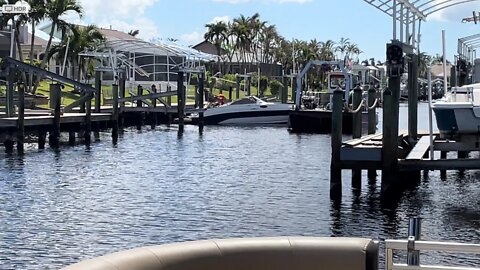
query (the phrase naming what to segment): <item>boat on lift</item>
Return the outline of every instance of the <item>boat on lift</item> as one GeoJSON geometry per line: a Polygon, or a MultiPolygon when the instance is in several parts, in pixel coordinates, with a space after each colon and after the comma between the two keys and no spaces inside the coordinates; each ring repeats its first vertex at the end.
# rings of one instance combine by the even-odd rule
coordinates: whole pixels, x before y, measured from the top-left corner
{"type": "Polygon", "coordinates": [[[465,85],[461,87],[452,87],[452,90],[442,99],[433,104],[432,108],[435,114],[437,125],[441,136],[445,137],[449,137],[461,135],[480,135],[480,83],[475,84],[465,85]]]}
{"type": "MultiPolygon", "coordinates": [[[[206,108],[203,120],[205,125],[283,125],[287,126],[289,115],[292,105],[279,103],[267,102],[255,96],[249,96],[221,105],[206,108]]],[[[193,123],[198,123],[199,119],[199,114],[194,114],[191,117],[193,123]]]]}

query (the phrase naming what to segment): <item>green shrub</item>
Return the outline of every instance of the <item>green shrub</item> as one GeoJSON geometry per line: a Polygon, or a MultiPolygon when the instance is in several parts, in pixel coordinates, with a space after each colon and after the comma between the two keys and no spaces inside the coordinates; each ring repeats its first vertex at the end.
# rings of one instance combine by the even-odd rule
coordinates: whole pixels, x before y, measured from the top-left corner
{"type": "Polygon", "coordinates": [[[272,95],[277,96],[279,94],[282,87],[282,85],[279,81],[275,80],[271,80],[269,84],[270,86],[270,90],[272,95]]]}

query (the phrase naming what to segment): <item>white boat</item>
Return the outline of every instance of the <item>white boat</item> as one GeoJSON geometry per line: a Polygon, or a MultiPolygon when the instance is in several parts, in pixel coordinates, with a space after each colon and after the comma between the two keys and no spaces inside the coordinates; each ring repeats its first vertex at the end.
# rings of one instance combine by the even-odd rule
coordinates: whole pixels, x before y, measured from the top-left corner
{"type": "MultiPolygon", "coordinates": [[[[207,108],[204,113],[204,124],[207,125],[287,125],[290,111],[291,109],[291,105],[278,103],[266,102],[254,96],[248,96],[223,105],[207,108]]],[[[198,114],[196,114],[191,117],[193,122],[198,122],[198,114]]]]}
{"type": "Polygon", "coordinates": [[[444,99],[440,100],[433,104],[433,111],[434,111],[438,128],[442,136],[469,135],[480,135],[480,83],[478,84],[473,84],[460,87],[452,87],[452,90],[446,95],[444,99]]]}

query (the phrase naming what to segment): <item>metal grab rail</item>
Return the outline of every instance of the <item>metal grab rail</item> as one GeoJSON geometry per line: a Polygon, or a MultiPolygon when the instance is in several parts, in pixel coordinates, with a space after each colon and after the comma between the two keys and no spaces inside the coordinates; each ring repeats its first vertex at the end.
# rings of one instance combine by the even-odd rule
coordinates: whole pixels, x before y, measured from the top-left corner
{"type": "Polygon", "coordinates": [[[385,240],[386,246],[386,270],[458,270],[462,269],[469,270],[480,270],[480,268],[433,265],[412,265],[393,263],[393,251],[395,250],[412,251],[410,250],[419,251],[433,251],[450,252],[465,253],[480,254],[480,244],[470,244],[464,243],[444,242],[424,241],[404,240],[385,240]]]}

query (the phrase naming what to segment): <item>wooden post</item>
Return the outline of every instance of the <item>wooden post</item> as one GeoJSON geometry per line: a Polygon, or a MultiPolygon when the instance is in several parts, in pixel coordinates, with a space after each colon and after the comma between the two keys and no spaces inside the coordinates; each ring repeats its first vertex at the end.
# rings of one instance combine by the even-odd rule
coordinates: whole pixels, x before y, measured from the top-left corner
{"type": "MultiPolygon", "coordinates": [[[[445,151],[441,151],[441,154],[440,159],[447,159],[447,152],[445,151]]],[[[446,170],[442,170],[440,171],[441,177],[441,179],[446,179],[446,170]]]]}
{"type": "Polygon", "coordinates": [[[75,145],[76,135],[75,131],[74,130],[70,130],[69,133],[69,144],[70,146],[74,146],[75,145]]]}
{"type": "Polygon", "coordinates": [[[93,93],[86,93],[89,97],[85,103],[86,105],[85,125],[85,135],[84,133],[85,142],[88,146],[91,142],[91,132],[92,128],[91,123],[91,114],[92,110],[91,106],[93,95],[93,93]]]}
{"type": "MultiPolygon", "coordinates": [[[[150,111],[151,117],[150,116],[151,123],[151,128],[154,129],[157,123],[157,113],[154,109],[151,113],[150,111]]],[[[152,98],[151,101],[153,108],[156,108],[157,103],[157,99],[156,98],[152,98]]],[[[157,93],[157,89],[155,85],[153,83],[151,91],[153,93],[157,93]]]]}
{"type": "MultiPolygon", "coordinates": [[[[368,107],[373,107],[368,109],[368,134],[375,134],[376,132],[376,109],[374,106],[376,99],[376,91],[374,87],[370,87],[368,90],[368,107]]],[[[375,180],[377,175],[376,170],[368,170],[368,179],[371,180],[375,180]]]]}
{"type": "Polygon", "coordinates": [[[240,97],[240,86],[241,76],[240,78],[237,74],[236,79],[236,99],[239,99],[240,97]]]}
{"type": "MultiPolygon", "coordinates": [[[[199,104],[198,108],[202,110],[203,110],[204,106],[204,98],[203,100],[204,94],[204,86],[205,74],[204,72],[200,72],[198,76],[199,96],[199,104]]],[[[204,120],[204,113],[205,112],[201,111],[199,113],[199,124],[198,122],[200,132],[204,131],[203,130],[204,120]]],[[[230,86],[229,91],[229,96],[231,96],[231,92],[232,88],[230,86]]]]}
{"type": "Polygon", "coordinates": [[[6,101],[6,116],[8,117],[12,117],[15,115],[14,100],[14,91],[15,83],[14,84],[15,77],[15,69],[9,67],[7,72],[8,72],[7,78],[8,82],[7,81],[6,101]]]}
{"type": "Polygon", "coordinates": [[[292,76],[291,78],[293,87],[292,90],[292,100],[295,104],[296,99],[297,85],[296,76],[292,76]]]}
{"type": "MultiPolygon", "coordinates": [[[[85,113],[86,111],[86,102],[82,102],[80,106],[79,111],[81,113],[85,113]]],[[[85,90],[82,89],[80,94],[80,98],[84,97],[86,94],[85,90]]]]}
{"type": "Polygon", "coordinates": [[[408,132],[410,139],[417,139],[418,135],[418,75],[418,56],[414,54],[410,55],[411,59],[408,63],[408,132]]]}
{"type": "MultiPolygon", "coordinates": [[[[137,90],[137,96],[139,97],[143,95],[143,89],[142,85],[138,85],[137,90]]],[[[137,107],[141,107],[143,106],[142,101],[143,100],[137,100],[137,107]]]]}
{"type": "MultiPolygon", "coordinates": [[[[143,115],[141,111],[140,111],[138,112],[137,113],[137,130],[141,130],[143,123],[143,115]]],[[[143,87],[140,85],[138,85],[137,90],[137,96],[139,97],[143,95],[143,87]]],[[[143,107],[143,105],[142,100],[137,100],[137,108],[139,108],[143,107]]]]}
{"type": "Polygon", "coordinates": [[[38,131],[38,149],[43,149],[45,148],[46,138],[46,133],[45,129],[41,128],[38,131]]]}
{"type": "Polygon", "coordinates": [[[113,101],[112,120],[112,141],[115,145],[116,144],[118,140],[118,135],[119,123],[118,125],[119,119],[118,101],[119,91],[119,86],[113,83],[112,88],[113,101]]]}
{"type": "Polygon", "coordinates": [[[281,103],[287,103],[288,95],[288,77],[284,76],[282,78],[282,82],[283,86],[280,93],[280,97],[281,103]]]}
{"type": "Polygon", "coordinates": [[[398,136],[398,99],[394,100],[399,96],[400,86],[400,77],[391,77],[389,80],[389,87],[383,94],[383,136],[382,141],[383,145],[382,150],[382,180],[381,187],[382,193],[388,193],[392,185],[396,180],[397,167],[398,159],[397,161],[398,136]],[[396,117],[397,121],[394,121],[396,117]]]}
{"type": "Polygon", "coordinates": [[[53,83],[55,84],[50,84],[50,105],[51,107],[54,111],[54,116],[52,129],[51,129],[49,137],[49,143],[51,147],[58,147],[59,143],[60,133],[60,121],[61,113],[60,109],[61,103],[61,85],[57,83],[53,83]]]}
{"type": "MultiPolygon", "coordinates": [[[[118,86],[119,90],[119,94],[120,98],[125,98],[125,92],[126,94],[125,85],[126,84],[125,77],[126,76],[125,72],[124,72],[120,74],[119,84],[118,86]]],[[[122,102],[118,105],[120,105],[120,112],[119,116],[118,123],[120,127],[120,130],[123,130],[124,124],[124,117],[123,117],[125,106],[125,102],[122,102]]]]}
{"type": "Polygon", "coordinates": [[[334,91],[333,99],[332,118],[332,124],[331,147],[332,147],[330,173],[330,199],[336,199],[341,196],[342,192],[342,172],[340,164],[340,154],[342,142],[342,132],[343,110],[343,99],[344,91],[338,89],[334,91]]]}
{"type": "MultiPolygon", "coordinates": [[[[172,124],[173,120],[173,117],[171,112],[167,112],[168,116],[168,125],[172,124]]],[[[166,99],[166,102],[169,107],[171,107],[172,101],[172,99],[170,95],[168,95],[166,99]]],[[[167,90],[169,93],[173,90],[171,90],[171,86],[169,85],[167,85],[167,90]]]]}
{"type": "Polygon", "coordinates": [[[184,109],[185,103],[184,96],[185,98],[184,91],[184,73],[183,71],[179,71],[177,77],[177,108],[178,116],[179,132],[183,132],[184,126],[184,109]]]}
{"type": "MultiPolygon", "coordinates": [[[[451,68],[450,85],[452,87],[458,86],[457,85],[457,73],[456,66],[453,66],[452,64],[451,68]]],[[[446,88],[444,88],[444,95],[446,92],[446,88]]]]}
{"type": "MultiPolygon", "coordinates": [[[[353,114],[353,124],[352,131],[353,139],[357,139],[361,137],[362,133],[362,110],[360,110],[353,114]]],[[[363,92],[360,86],[358,86],[353,89],[353,110],[357,110],[361,106],[362,100],[362,96],[363,92]]],[[[362,173],[361,169],[352,169],[352,188],[360,190],[361,188],[361,177],[362,173]]]]}
{"type": "Polygon", "coordinates": [[[24,138],[25,132],[24,125],[24,121],[25,99],[25,84],[21,83],[17,84],[18,92],[18,111],[17,132],[17,150],[19,154],[23,154],[24,150],[24,138]]]}
{"type": "Polygon", "coordinates": [[[249,75],[246,79],[246,84],[247,96],[251,96],[251,83],[252,77],[250,76],[249,75]]]}
{"type": "Polygon", "coordinates": [[[101,111],[101,73],[100,71],[96,71],[95,76],[95,111],[96,113],[100,113],[101,111]]]}

